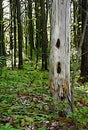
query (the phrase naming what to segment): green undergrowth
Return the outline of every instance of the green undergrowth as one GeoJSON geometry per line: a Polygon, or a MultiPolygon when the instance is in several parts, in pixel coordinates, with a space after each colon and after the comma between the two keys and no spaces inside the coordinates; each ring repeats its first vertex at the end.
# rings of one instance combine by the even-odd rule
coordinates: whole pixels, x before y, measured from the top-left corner
{"type": "Polygon", "coordinates": [[[2,76],[0,76],[0,128],[1,126],[0,130],[9,129],[7,130],[20,129],[27,129],[27,127],[31,127],[35,124],[37,128],[42,126],[42,122],[43,124],[45,120],[50,120],[48,119],[53,118],[53,115],[51,113],[49,116],[49,108],[51,99],[50,94],[48,82],[48,71],[42,71],[26,64],[25,64],[23,69],[22,70],[18,70],[16,69],[12,70],[5,68],[3,68],[2,76]]]}
{"type": "MultiPolygon", "coordinates": [[[[50,93],[49,82],[48,84],[49,76],[49,72],[47,71],[42,71],[38,68],[35,68],[35,66],[30,66],[27,64],[25,64],[23,69],[21,70],[16,69],[12,70],[5,68],[3,68],[2,74],[0,77],[0,130],[25,130],[29,129],[32,130],[34,127],[34,130],[46,130],[47,125],[45,124],[49,123],[53,124],[52,123],[57,117],[58,111],[63,112],[63,107],[67,106],[65,105],[67,104],[63,102],[62,105],[55,102],[54,99],[51,98],[50,93]],[[50,109],[53,104],[57,110],[57,111],[52,113],[51,114],[50,109]]],[[[82,84],[77,83],[76,85],[75,92],[75,109],[74,113],[68,113],[70,114],[66,117],[72,119],[74,115],[76,121],[76,125],[81,127],[78,129],[81,129],[80,130],[88,124],[88,87],[87,89],[88,83],[82,84]]],[[[64,124],[63,121],[62,124],[64,124]]]]}

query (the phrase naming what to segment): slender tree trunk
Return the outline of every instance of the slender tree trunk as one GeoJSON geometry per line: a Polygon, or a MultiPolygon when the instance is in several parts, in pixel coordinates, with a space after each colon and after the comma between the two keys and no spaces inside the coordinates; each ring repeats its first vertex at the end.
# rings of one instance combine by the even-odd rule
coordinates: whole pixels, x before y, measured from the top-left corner
{"type": "Polygon", "coordinates": [[[2,4],[3,0],[1,0],[0,3],[0,56],[5,56],[5,50],[4,37],[4,31],[3,28],[4,30],[3,21],[3,11],[2,4]]]}
{"type": "Polygon", "coordinates": [[[42,0],[41,2],[40,0],[41,10],[41,23],[42,27],[41,25],[42,29],[41,27],[42,30],[41,35],[42,33],[41,37],[42,35],[42,69],[47,70],[47,46],[48,42],[47,37],[47,28],[46,19],[45,8],[45,4],[44,0],[42,0]]]}
{"type": "Polygon", "coordinates": [[[52,96],[56,99],[58,103],[62,101],[69,101],[71,100],[70,83],[70,43],[69,39],[70,25],[70,0],[53,0],[52,5],[52,11],[51,18],[52,16],[51,23],[51,43],[50,60],[50,87],[52,96]]]}
{"type": "Polygon", "coordinates": [[[19,59],[18,68],[21,69],[22,69],[23,65],[23,61],[22,52],[22,44],[23,40],[22,31],[21,18],[20,4],[20,0],[16,0],[17,13],[17,17],[18,29],[18,49],[19,53],[18,56],[19,54],[19,59]]]}
{"type": "Polygon", "coordinates": [[[32,0],[28,0],[28,11],[29,25],[29,29],[28,27],[29,31],[28,29],[29,33],[29,38],[30,52],[30,57],[32,60],[33,50],[34,46],[33,33],[33,26],[32,13],[32,0]]]}
{"type": "Polygon", "coordinates": [[[2,68],[5,64],[4,61],[3,57],[4,59],[3,55],[4,57],[6,53],[5,54],[5,50],[4,37],[4,32],[3,28],[4,30],[3,21],[3,11],[2,4],[3,0],[1,0],[0,3],[0,76],[2,73],[2,68]]]}
{"type": "MultiPolygon", "coordinates": [[[[88,22],[87,20],[86,30],[83,43],[82,48],[82,54],[81,67],[81,76],[84,77],[88,76],[88,22]]],[[[86,11],[87,11],[88,5],[88,4],[87,0],[83,1],[85,0],[82,0],[82,8],[86,11]]],[[[84,28],[84,23],[86,16],[86,14],[83,10],[82,15],[82,25],[84,28]]]]}
{"type": "Polygon", "coordinates": [[[40,42],[39,35],[39,28],[40,30],[39,25],[40,21],[39,14],[39,4],[38,0],[35,0],[35,8],[36,22],[36,66],[38,62],[38,58],[39,54],[38,52],[39,48],[39,43],[40,45],[39,40],[40,42]]]}
{"type": "Polygon", "coordinates": [[[3,40],[3,32],[2,25],[3,15],[2,4],[2,0],[1,0],[0,5],[0,56],[4,55],[3,54],[3,48],[2,46],[3,42],[2,44],[3,40]]]}
{"type": "Polygon", "coordinates": [[[12,13],[13,15],[12,11],[13,13],[12,7],[13,9],[13,4],[12,0],[10,0],[10,50],[14,49],[13,48],[13,34],[12,36],[13,30],[12,32],[13,28],[13,24],[12,26],[13,18],[12,13]]]}
{"type": "Polygon", "coordinates": [[[14,7],[13,12],[13,16],[14,28],[14,67],[16,67],[16,46],[17,48],[16,43],[16,1],[14,0],[13,1],[14,6],[12,7],[14,7]]]}
{"type": "Polygon", "coordinates": [[[11,57],[11,64],[13,70],[13,2],[14,1],[10,0],[10,45],[11,57]]]}
{"type": "Polygon", "coordinates": [[[25,33],[25,45],[26,57],[27,55],[28,44],[27,35],[28,37],[27,30],[27,1],[25,1],[25,29],[24,27],[25,33]]]}

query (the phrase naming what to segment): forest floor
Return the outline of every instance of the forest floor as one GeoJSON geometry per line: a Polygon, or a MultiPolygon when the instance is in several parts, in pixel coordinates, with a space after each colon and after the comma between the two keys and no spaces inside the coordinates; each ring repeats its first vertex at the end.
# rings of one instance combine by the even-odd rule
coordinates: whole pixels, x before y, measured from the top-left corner
{"type": "Polygon", "coordinates": [[[67,105],[64,101],[62,104],[58,104],[50,95],[49,82],[48,84],[49,76],[49,72],[47,71],[41,71],[38,67],[36,70],[35,66],[30,66],[26,64],[25,63],[23,70],[18,70],[16,69],[12,70],[5,68],[3,68],[3,72],[1,77],[0,75],[0,130],[88,130],[88,82],[84,83],[80,82],[76,79],[75,84],[76,82],[75,88],[74,101],[75,105],[74,109],[74,113],[70,112],[66,117],[56,116],[60,113],[63,113],[63,108],[67,105]],[[51,105],[55,106],[56,111],[52,112],[50,110],[51,105]]]}

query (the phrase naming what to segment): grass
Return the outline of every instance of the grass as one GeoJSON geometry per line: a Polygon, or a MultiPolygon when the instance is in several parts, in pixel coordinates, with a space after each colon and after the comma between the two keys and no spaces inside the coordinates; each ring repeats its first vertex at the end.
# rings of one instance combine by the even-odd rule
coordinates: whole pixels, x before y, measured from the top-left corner
{"type": "MultiPolygon", "coordinates": [[[[48,125],[52,125],[52,122],[58,120],[58,122],[62,120],[63,118],[57,119],[57,112],[51,113],[50,112],[50,107],[53,101],[53,100],[50,95],[50,91],[48,83],[49,74],[48,71],[42,71],[38,69],[35,69],[35,67],[30,66],[27,64],[25,64],[23,70],[19,70],[15,69],[16,70],[12,70],[5,68],[3,68],[3,71],[1,76],[0,77],[0,130],[27,130],[28,128],[31,130],[34,126],[34,129],[41,130],[46,130],[47,128],[46,122],[50,122],[49,123],[48,125]]],[[[75,89],[75,108],[74,115],[78,129],[80,130],[88,125],[88,87],[87,89],[88,83],[82,84],[77,83],[75,89]],[[80,127],[80,128],[78,127],[79,125],[80,127]]],[[[73,113],[69,113],[68,117],[72,119],[73,117],[73,113]]],[[[60,105],[59,108],[56,106],[58,111],[62,110],[62,108],[60,105]]],[[[66,125],[67,121],[66,123],[63,119],[62,123],[62,125],[66,125]]],[[[55,106],[55,101],[54,104],[55,106]]]]}

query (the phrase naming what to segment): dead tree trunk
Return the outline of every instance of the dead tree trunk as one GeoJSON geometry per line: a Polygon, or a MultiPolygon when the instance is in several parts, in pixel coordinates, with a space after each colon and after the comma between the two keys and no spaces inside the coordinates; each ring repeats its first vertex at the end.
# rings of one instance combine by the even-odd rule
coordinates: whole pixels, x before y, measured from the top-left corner
{"type": "Polygon", "coordinates": [[[63,101],[67,101],[71,99],[70,94],[71,96],[70,91],[70,43],[69,39],[70,25],[69,20],[70,22],[70,0],[53,0],[52,5],[51,22],[51,43],[50,60],[50,83],[51,93],[54,98],[59,102],[63,101]]]}

